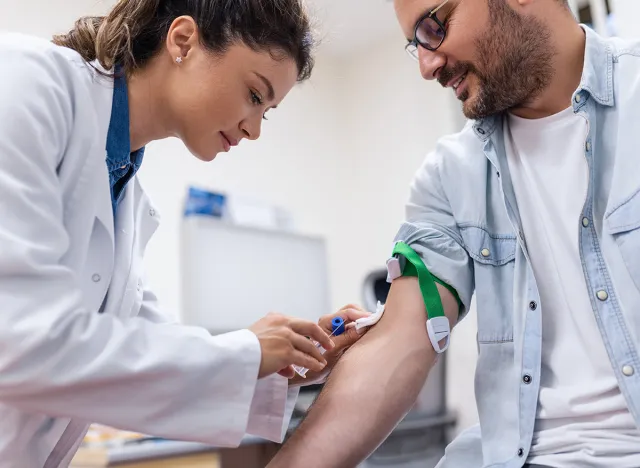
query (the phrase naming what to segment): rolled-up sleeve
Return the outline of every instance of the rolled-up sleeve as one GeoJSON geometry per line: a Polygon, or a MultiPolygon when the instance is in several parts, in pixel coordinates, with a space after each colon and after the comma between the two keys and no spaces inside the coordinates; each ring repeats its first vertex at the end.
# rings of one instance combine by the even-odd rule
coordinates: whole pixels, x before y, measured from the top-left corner
{"type": "Polygon", "coordinates": [[[463,246],[463,242],[452,211],[441,176],[442,152],[438,149],[429,155],[417,173],[411,185],[409,200],[406,207],[405,220],[395,237],[395,241],[402,241],[412,247],[420,256],[432,275],[448,285],[456,291],[461,303],[460,320],[464,317],[469,309],[474,288],[473,264],[463,246]]]}

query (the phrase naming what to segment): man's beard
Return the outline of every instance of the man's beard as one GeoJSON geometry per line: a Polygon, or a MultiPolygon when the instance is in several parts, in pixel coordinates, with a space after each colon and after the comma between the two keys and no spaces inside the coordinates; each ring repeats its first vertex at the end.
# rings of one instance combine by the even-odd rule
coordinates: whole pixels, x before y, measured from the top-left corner
{"type": "Polygon", "coordinates": [[[461,62],[451,69],[442,70],[438,80],[444,86],[453,79],[467,72],[477,77],[477,91],[475,96],[471,99],[468,88],[459,97],[463,104],[463,112],[467,118],[478,120],[520,106],[535,99],[550,83],[553,75],[552,59],[555,54],[549,29],[543,22],[531,17],[524,17],[513,10],[505,0],[487,0],[489,12],[489,28],[475,43],[477,54],[475,62],[481,64],[482,70],[468,62],[461,62]]]}

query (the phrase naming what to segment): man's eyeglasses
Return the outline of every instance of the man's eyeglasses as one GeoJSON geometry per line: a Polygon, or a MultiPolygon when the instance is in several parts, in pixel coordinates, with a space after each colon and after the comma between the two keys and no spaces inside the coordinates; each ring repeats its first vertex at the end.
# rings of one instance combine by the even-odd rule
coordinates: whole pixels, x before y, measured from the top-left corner
{"type": "Polygon", "coordinates": [[[414,31],[414,38],[407,43],[405,49],[410,56],[418,61],[418,48],[422,47],[428,50],[433,51],[437,50],[445,39],[446,33],[445,25],[437,18],[436,13],[450,0],[446,0],[438,6],[430,11],[417,21],[414,31]]]}

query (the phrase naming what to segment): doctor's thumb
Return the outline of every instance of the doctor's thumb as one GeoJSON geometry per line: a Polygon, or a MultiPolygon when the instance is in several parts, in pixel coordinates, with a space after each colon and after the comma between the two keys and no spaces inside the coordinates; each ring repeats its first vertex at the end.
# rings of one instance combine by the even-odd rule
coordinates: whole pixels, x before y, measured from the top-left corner
{"type": "Polygon", "coordinates": [[[344,333],[340,335],[332,337],[333,340],[336,346],[335,347],[336,350],[341,350],[349,347],[356,343],[360,338],[362,338],[368,329],[369,328],[364,328],[360,330],[356,330],[355,326],[347,328],[344,333]]]}

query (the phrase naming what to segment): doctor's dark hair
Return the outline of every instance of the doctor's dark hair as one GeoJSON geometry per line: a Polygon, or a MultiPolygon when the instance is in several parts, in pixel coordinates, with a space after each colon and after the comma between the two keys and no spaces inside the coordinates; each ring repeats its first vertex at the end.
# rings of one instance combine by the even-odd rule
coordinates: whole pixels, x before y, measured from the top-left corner
{"type": "Polygon", "coordinates": [[[178,16],[191,16],[197,24],[203,45],[214,53],[223,54],[233,43],[243,43],[255,51],[269,51],[275,59],[290,58],[296,62],[298,69],[298,82],[310,77],[314,63],[312,53],[314,42],[310,19],[301,0],[120,0],[107,16],[84,17],[77,20],[73,29],[66,34],[54,36],[53,42],[58,45],[74,49],[88,62],[97,60],[104,69],[110,70],[117,64],[123,66],[128,73],[141,68],[161,49],[171,25],[178,16]]]}

